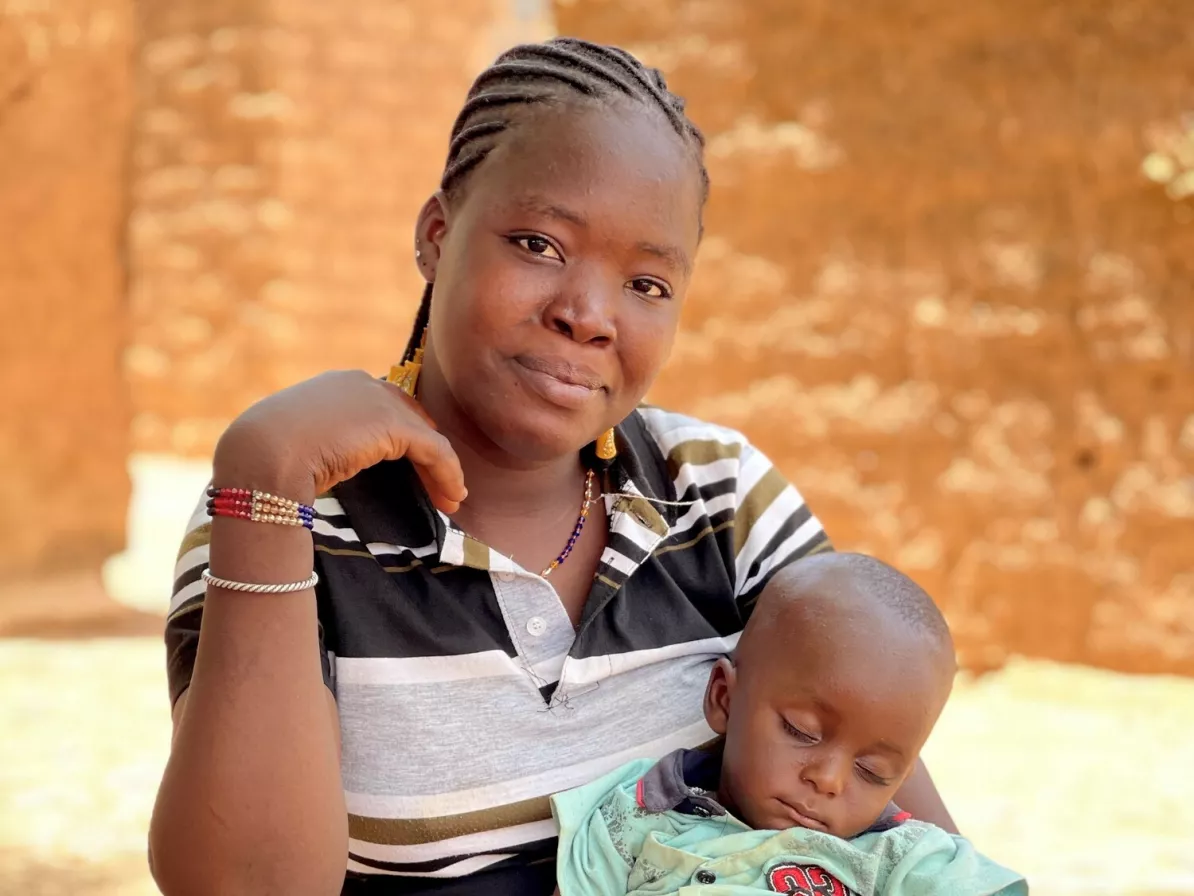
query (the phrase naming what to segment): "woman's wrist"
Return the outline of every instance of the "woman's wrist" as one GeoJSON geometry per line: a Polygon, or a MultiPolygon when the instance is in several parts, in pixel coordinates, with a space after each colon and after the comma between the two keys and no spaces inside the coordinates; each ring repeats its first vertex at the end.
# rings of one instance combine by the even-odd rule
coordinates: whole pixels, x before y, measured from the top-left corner
{"type": "MultiPolygon", "coordinates": [[[[314,566],[314,547],[311,533],[302,526],[287,526],[223,517],[212,518],[209,570],[216,577],[249,584],[288,584],[309,578],[314,566]]],[[[245,595],[235,595],[243,600],[245,595]]]]}
{"type": "Polygon", "coordinates": [[[271,442],[252,433],[238,431],[235,426],[224,434],[217,446],[213,462],[213,485],[218,488],[236,488],[262,491],[311,506],[316,496],[314,478],[309,469],[289,451],[275,447],[271,442]]]}

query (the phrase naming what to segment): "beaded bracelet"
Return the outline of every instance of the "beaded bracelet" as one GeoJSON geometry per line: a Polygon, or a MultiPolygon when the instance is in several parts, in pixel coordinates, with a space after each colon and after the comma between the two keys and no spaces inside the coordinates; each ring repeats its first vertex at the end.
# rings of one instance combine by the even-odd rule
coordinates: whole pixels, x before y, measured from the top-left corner
{"type": "Polygon", "coordinates": [[[314,507],[261,491],[236,488],[212,488],[208,489],[207,511],[209,516],[222,516],[289,526],[301,526],[313,530],[314,507]]]}

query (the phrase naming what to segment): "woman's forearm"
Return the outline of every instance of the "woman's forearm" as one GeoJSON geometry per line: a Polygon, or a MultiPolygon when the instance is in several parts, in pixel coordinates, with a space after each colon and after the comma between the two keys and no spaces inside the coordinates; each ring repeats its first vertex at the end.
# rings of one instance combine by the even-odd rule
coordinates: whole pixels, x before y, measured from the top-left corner
{"type": "MultiPolygon", "coordinates": [[[[158,795],[149,839],[153,874],[165,896],[297,894],[332,896],[340,892],[346,865],[347,820],[339,770],[338,726],[332,701],[321,679],[315,592],[276,595],[229,592],[209,587],[193,677],[176,713],[174,742],[158,795]]],[[[301,581],[311,573],[313,549],[307,530],[217,517],[212,526],[210,563],[213,575],[232,580],[264,583],[301,581]]]]}
{"type": "Polygon", "coordinates": [[[934,784],[923,761],[918,759],[915,769],[896,794],[895,800],[901,809],[910,813],[914,818],[932,823],[951,833],[958,834],[958,830],[934,784]]]}

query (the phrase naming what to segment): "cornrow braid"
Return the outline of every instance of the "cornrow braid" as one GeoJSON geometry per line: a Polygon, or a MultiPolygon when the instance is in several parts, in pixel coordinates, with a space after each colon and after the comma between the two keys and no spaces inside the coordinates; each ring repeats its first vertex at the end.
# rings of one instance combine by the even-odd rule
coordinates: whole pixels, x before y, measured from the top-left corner
{"type": "MultiPolygon", "coordinates": [[[[571,38],[557,38],[546,42],[517,46],[504,53],[476,79],[452,128],[449,149],[440,188],[450,198],[497,144],[502,134],[514,123],[510,115],[519,107],[560,102],[569,94],[595,100],[621,96],[659,110],[694,153],[701,178],[702,201],[708,196],[709,182],[703,159],[704,138],[698,127],[686,116],[684,99],[670,92],[661,72],[642,63],[625,50],[571,38]]],[[[426,285],[403,360],[412,360],[430,316],[432,285],[426,285]]]]}

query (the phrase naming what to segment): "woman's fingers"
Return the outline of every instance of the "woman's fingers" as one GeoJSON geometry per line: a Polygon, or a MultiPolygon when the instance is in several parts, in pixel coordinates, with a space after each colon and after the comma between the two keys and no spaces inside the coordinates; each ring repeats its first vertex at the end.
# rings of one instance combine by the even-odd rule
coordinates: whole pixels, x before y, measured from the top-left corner
{"type": "Polygon", "coordinates": [[[458,459],[448,440],[439,434],[437,425],[421,404],[394,385],[383,381],[383,385],[402,403],[404,408],[415,413],[421,422],[427,427],[426,431],[409,433],[405,450],[401,456],[406,456],[412,463],[434,505],[448,515],[457,511],[467,492],[463,483],[463,476],[458,459]]]}
{"type": "Polygon", "coordinates": [[[433,430],[411,433],[405,455],[414,466],[434,505],[446,514],[454,513],[467,496],[462,469],[458,457],[446,438],[433,430]]]}
{"type": "Polygon", "coordinates": [[[260,470],[256,480],[278,490],[286,489],[307,498],[307,492],[319,494],[382,461],[409,457],[435,505],[446,513],[456,512],[466,495],[459,458],[424,408],[400,389],[362,371],[333,371],[296,385],[256,403],[228,428],[217,451],[216,469],[260,470]]]}

